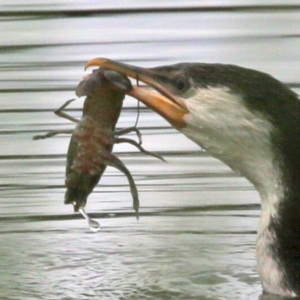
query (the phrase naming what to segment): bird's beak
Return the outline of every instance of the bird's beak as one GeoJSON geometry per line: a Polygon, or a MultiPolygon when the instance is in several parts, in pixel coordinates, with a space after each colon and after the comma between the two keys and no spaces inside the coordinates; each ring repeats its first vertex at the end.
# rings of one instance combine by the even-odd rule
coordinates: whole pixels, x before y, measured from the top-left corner
{"type": "Polygon", "coordinates": [[[163,117],[173,126],[178,129],[184,128],[187,125],[184,121],[184,115],[189,113],[184,102],[173,94],[163,85],[159,79],[159,75],[157,70],[149,68],[143,68],[119,62],[103,58],[96,58],[87,62],[85,69],[92,66],[96,66],[117,71],[137,80],[146,83],[160,93],[157,93],[138,86],[133,86],[133,88],[126,93],[142,102],[147,106],[155,111],[163,117]]]}

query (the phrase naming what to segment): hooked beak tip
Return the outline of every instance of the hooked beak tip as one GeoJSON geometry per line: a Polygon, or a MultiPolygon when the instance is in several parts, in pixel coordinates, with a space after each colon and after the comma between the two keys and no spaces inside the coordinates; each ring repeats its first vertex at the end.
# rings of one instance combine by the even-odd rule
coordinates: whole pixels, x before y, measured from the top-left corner
{"type": "Polygon", "coordinates": [[[108,59],[102,58],[94,58],[90,60],[85,64],[84,70],[86,71],[89,67],[96,66],[102,66],[106,61],[107,63],[108,59]]]}

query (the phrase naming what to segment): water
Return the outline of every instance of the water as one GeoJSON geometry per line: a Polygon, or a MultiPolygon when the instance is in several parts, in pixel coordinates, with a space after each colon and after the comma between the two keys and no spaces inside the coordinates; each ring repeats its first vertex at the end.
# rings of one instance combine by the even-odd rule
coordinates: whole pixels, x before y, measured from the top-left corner
{"type": "MultiPolygon", "coordinates": [[[[258,299],[262,292],[256,269],[255,254],[255,240],[259,217],[259,198],[252,186],[221,163],[201,151],[199,147],[169,127],[167,122],[143,107],[138,126],[143,134],[143,147],[164,156],[168,163],[140,154],[130,145],[116,145],[114,152],[122,159],[134,176],[140,195],[140,220],[136,220],[128,184],[124,175],[115,169],[108,168],[100,183],[88,200],[87,210],[91,218],[101,223],[100,232],[92,233],[81,215],[73,213],[72,206],[63,205],[65,157],[70,135],[60,135],[47,140],[32,141],[32,136],[56,129],[72,129],[75,124],[55,116],[52,112],[67,100],[75,97],[74,89],[84,74],[83,68],[86,61],[97,56],[120,60],[142,66],[153,66],[185,61],[232,63],[270,73],[299,92],[299,5],[298,1],[243,1],[243,5],[237,6],[236,1],[227,1],[225,5],[218,1],[180,1],[165,1],[155,2],[121,1],[67,1],[22,1],[1,0],[0,91],[0,157],[1,163],[0,178],[0,283],[1,299],[243,299],[258,299]],[[272,5],[268,9],[256,5],[272,5]]],[[[127,97],[117,128],[133,126],[136,118],[136,101],[127,97]]],[[[69,114],[79,118],[83,100],[79,98],[70,105],[69,114]]]]}
{"type": "MultiPolygon", "coordinates": [[[[100,229],[100,224],[96,221],[90,218],[88,214],[87,214],[83,208],[80,208],[79,211],[83,217],[87,220],[88,224],[89,227],[92,232],[98,232],[100,229]]],[[[74,207],[76,204],[75,202],[74,207]]]]}

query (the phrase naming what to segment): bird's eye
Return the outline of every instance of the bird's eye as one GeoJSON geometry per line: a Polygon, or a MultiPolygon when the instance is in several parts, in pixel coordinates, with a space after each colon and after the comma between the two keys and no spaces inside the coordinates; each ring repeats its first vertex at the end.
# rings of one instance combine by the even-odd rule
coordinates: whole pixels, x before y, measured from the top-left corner
{"type": "Polygon", "coordinates": [[[182,91],[186,89],[187,87],[187,82],[185,78],[183,77],[178,77],[175,82],[176,84],[176,86],[177,90],[182,91]]]}

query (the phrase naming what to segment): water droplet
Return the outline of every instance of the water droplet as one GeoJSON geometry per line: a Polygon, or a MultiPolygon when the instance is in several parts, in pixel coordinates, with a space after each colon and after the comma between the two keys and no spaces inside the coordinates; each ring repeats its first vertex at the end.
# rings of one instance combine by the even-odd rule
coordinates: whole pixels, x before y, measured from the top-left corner
{"type": "Polygon", "coordinates": [[[89,227],[92,232],[96,232],[100,230],[100,224],[96,221],[90,218],[86,213],[83,208],[79,208],[79,211],[88,222],[89,227]]]}

